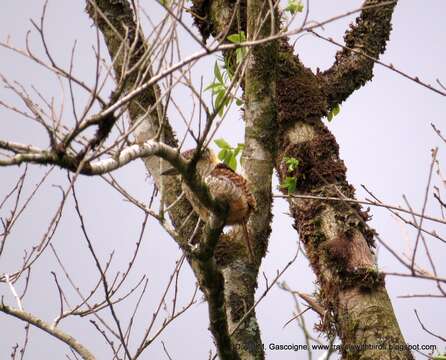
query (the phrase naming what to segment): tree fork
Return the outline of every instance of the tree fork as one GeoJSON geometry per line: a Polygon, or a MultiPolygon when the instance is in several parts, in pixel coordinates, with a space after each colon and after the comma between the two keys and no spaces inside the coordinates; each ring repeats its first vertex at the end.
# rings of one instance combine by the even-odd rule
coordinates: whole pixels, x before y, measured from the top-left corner
{"type": "MultiPolygon", "coordinates": [[[[337,203],[315,200],[291,198],[289,202],[296,228],[305,247],[307,254],[320,286],[320,301],[326,307],[328,323],[322,324],[321,329],[329,332],[334,330],[341,339],[343,346],[343,358],[348,359],[413,359],[408,350],[395,352],[376,349],[371,346],[382,344],[388,348],[397,344],[401,345],[405,344],[384,285],[384,280],[376,267],[372,251],[374,230],[370,229],[366,224],[368,217],[358,204],[337,203]],[[359,351],[353,348],[358,345],[366,345],[359,351]]],[[[346,181],[346,168],[339,156],[339,147],[334,137],[320,119],[327,113],[328,103],[324,88],[316,75],[303,66],[287,44],[283,42],[281,48],[278,81],[278,121],[280,125],[279,150],[275,161],[281,182],[290,174],[284,161],[284,156],[299,159],[299,165],[295,172],[297,193],[324,196],[354,198],[354,188],[346,181]]]]}
{"type": "MultiPolygon", "coordinates": [[[[376,345],[382,342],[388,349],[392,345],[405,343],[384,286],[384,280],[376,269],[371,249],[374,231],[365,224],[367,217],[357,205],[353,206],[342,203],[337,205],[311,200],[289,199],[290,206],[300,238],[304,242],[313,268],[319,280],[321,288],[321,301],[333,318],[334,329],[343,341],[343,357],[347,359],[413,359],[409,351],[393,352],[363,348],[359,351],[351,351],[349,345],[366,344],[376,345]]],[[[346,182],[346,167],[339,157],[338,146],[334,137],[321,121],[331,108],[345,99],[355,90],[372,78],[373,62],[349,51],[339,54],[333,67],[324,73],[315,75],[301,64],[286,40],[282,40],[279,52],[277,83],[277,105],[279,133],[275,163],[281,182],[288,174],[283,160],[285,156],[294,157],[300,160],[297,192],[307,194],[339,197],[339,192],[348,197],[354,197],[354,188],[346,182]]],[[[391,30],[390,21],[395,4],[378,0],[365,1],[364,6],[384,4],[374,9],[363,10],[355,25],[345,34],[350,46],[366,49],[376,58],[383,52],[391,30]]],[[[211,1],[204,9],[208,21],[204,37],[221,33],[228,24],[222,24],[221,19],[214,21],[220,13],[230,13],[233,5],[227,1],[211,1]]],[[[195,1],[195,9],[203,4],[195,1]]]]}
{"type": "MultiPolygon", "coordinates": [[[[150,78],[153,73],[145,67],[149,62],[142,62],[143,56],[147,55],[147,45],[142,41],[143,37],[135,22],[133,12],[127,0],[87,0],[87,12],[100,30],[105,40],[112,61],[117,80],[126,71],[125,66],[132,66],[141,62],[143,68],[139,70],[139,74],[147,74],[138,80],[138,72],[133,72],[124,77],[119,85],[124,93],[133,87],[150,78]],[[134,51],[125,63],[123,55],[123,46],[134,51]]],[[[179,230],[179,236],[178,243],[186,255],[208,303],[210,323],[210,329],[216,342],[217,351],[221,359],[239,359],[238,354],[229,335],[224,294],[225,281],[213,258],[202,260],[195,258],[190,251],[188,242],[194,230],[198,217],[194,214],[184,227],[183,223],[193,209],[187,200],[183,199],[169,211],[174,227],[179,230]]],[[[136,141],[142,143],[155,137],[162,127],[164,142],[175,148],[178,144],[167,117],[162,122],[156,109],[149,113],[146,112],[156,103],[159,90],[156,85],[141,93],[129,103],[128,109],[132,125],[141,122],[135,131],[136,141]]],[[[174,177],[161,177],[162,165],[158,157],[149,157],[144,160],[145,166],[154,179],[157,187],[167,189],[162,195],[167,205],[172,204],[181,194],[180,182],[174,177]]],[[[206,235],[202,228],[195,234],[199,238],[206,235]]],[[[138,357],[148,344],[144,343],[142,347],[136,352],[138,357]]]]}

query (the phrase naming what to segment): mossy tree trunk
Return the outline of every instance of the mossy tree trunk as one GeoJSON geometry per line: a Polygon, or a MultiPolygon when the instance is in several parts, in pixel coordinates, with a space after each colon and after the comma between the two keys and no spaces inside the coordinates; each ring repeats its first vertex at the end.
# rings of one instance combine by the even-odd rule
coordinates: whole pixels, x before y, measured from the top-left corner
{"type": "MultiPolygon", "coordinates": [[[[293,175],[297,180],[296,193],[303,194],[354,198],[354,189],[346,180],[346,168],[339,156],[337,141],[320,120],[335,106],[348,98],[351,93],[372,78],[373,61],[357,53],[364,50],[370,57],[378,57],[384,50],[391,28],[390,22],[395,3],[379,0],[367,0],[364,5],[373,7],[362,11],[354,26],[345,34],[346,46],[357,51],[345,49],[337,53],[334,65],[327,72],[315,74],[303,65],[284,38],[252,47],[248,59],[243,85],[245,104],[245,149],[243,159],[246,176],[250,179],[259,207],[250,220],[249,227],[255,243],[256,264],[248,264],[238,230],[222,237],[216,249],[215,262],[201,263],[190,254],[187,246],[196,218],[180,229],[180,225],[192,209],[185,200],[169,213],[180,234],[176,240],[185,252],[209,304],[210,328],[214,336],[219,355],[223,359],[264,359],[259,329],[254,312],[232,333],[245,312],[252,306],[260,262],[266,251],[270,232],[271,212],[271,183],[273,167],[277,170],[280,180],[293,175]],[[283,157],[293,157],[299,160],[298,171],[290,174],[283,157]]],[[[296,229],[303,243],[320,286],[319,300],[327,312],[321,329],[338,334],[344,346],[343,357],[347,359],[411,359],[412,355],[405,351],[395,353],[365,348],[359,351],[351,351],[349,346],[364,344],[405,344],[384,286],[384,279],[376,268],[373,255],[373,230],[366,225],[367,216],[358,205],[291,198],[289,203],[296,229]]],[[[272,10],[273,21],[269,18],[260,27],[257,21],[269,11],[271,2],[258,0],[236,2],[221,0],[194,0],[192,12],[203,37],[245,31],[249,39],[266,37],[279,30],[277,12],[272,10]],[[237,22],[232,15],[235,10],[237,22]]],[[[123,41],[130,47],[136,41],[140,41],[128,61],[137,64],[148,45],[142,42],[127,0],[97,0],[88,3],[87,10],[103,34],[118,77],[123,72],[120,49],[123,41]]],[[[128,106],[132,122],[145,117],[136,134],[139,142],[152,138],[163,125],[163,140],[172,146],[178,144],[166,117],[161,123],[158,111],[146,112],[156,102],[157,87],[140,95],[128,106]]],[[[167,204],[173,203],[180,192],[180,187],[176,179],[160,180],[160,160],[145,160],[148,171],[153,175],[158,187],[166,190],[163,195],[167,204]]],[[[131,74],[125,80],[124,93],[145,79],[131,74]]],[[[141,70],[146,76],[151,77],[150,71],[141,70]]],[[[232,56],[230,50],[224,55],[232,56]]]]}

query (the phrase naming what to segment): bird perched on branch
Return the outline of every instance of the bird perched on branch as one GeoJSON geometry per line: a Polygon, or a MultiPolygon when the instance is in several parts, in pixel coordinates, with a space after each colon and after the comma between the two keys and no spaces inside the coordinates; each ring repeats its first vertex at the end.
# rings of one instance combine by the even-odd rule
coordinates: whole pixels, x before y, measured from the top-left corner
{"type": "MultiPolygon", "coordinates": [[[[196,165],[196,169],[207,185],[211,194],[214,198],[227,204],[228,210],[225,225],[242,225],[244,236],[250,260],[254,257],[253,251],[247,227],[247,222],[252,211],[256,206],[255,198],[249,188],[247,180],[223,163],[219,162],[217,156],[209,149],[204,149],[196,165]]],[[[184,193],[194,209],[202,220],[207,222],[210,216],[209,210],[204,206],[187,185],[183,181],[182,188],[184,193]]],[[[196,149],[184,151],[181,155],[188,160],[192,159],[196,149]]],[[[179,173],[174,169],[169,169],[162,174],[165,175],[176,175],[179,173]]]]}

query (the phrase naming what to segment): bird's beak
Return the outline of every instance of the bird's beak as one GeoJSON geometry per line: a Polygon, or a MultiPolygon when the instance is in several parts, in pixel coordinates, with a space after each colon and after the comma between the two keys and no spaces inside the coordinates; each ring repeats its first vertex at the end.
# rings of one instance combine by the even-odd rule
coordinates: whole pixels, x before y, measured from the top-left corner
{"type": "Polygon", "coordinates": [[[170,168],[169,168],[165,170],[160,174],[163,176],[175,176],[180,174],[176,168],[172,167],[170,168]]]}

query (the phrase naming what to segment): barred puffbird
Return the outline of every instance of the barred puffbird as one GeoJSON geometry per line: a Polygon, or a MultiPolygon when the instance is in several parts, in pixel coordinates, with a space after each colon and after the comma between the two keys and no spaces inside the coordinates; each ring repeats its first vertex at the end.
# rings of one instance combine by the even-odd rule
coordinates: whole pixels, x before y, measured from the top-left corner
{"type": "MultiPolygon", "coordinates": [[[[196,165],[196,169],[207,185],[211,194],[214,198],[223,202],[227,203],[229,207],[225,225],[242,225],[244,236],[250,260],[251,262],[254,257],[253,250],[247,227],[247,222],[251,213],[256,208],[256,202],[245,178],[238,174],[225,164],[220,162],[214,153],[209,149],[204,149],[196,165]]],[[[202,220],[206,222],[209,218],[210,214],[208,209],[199,201],[189,187],[183,181],[182,186],[182,190],[194,209],[202,220]]],[[[189,161],[195,153],[195,149],[184,151],[181,155],[189,161]]],[[[179,173],[174,169],[167,169],[162,175],[176,175],[179,173]]]]}

